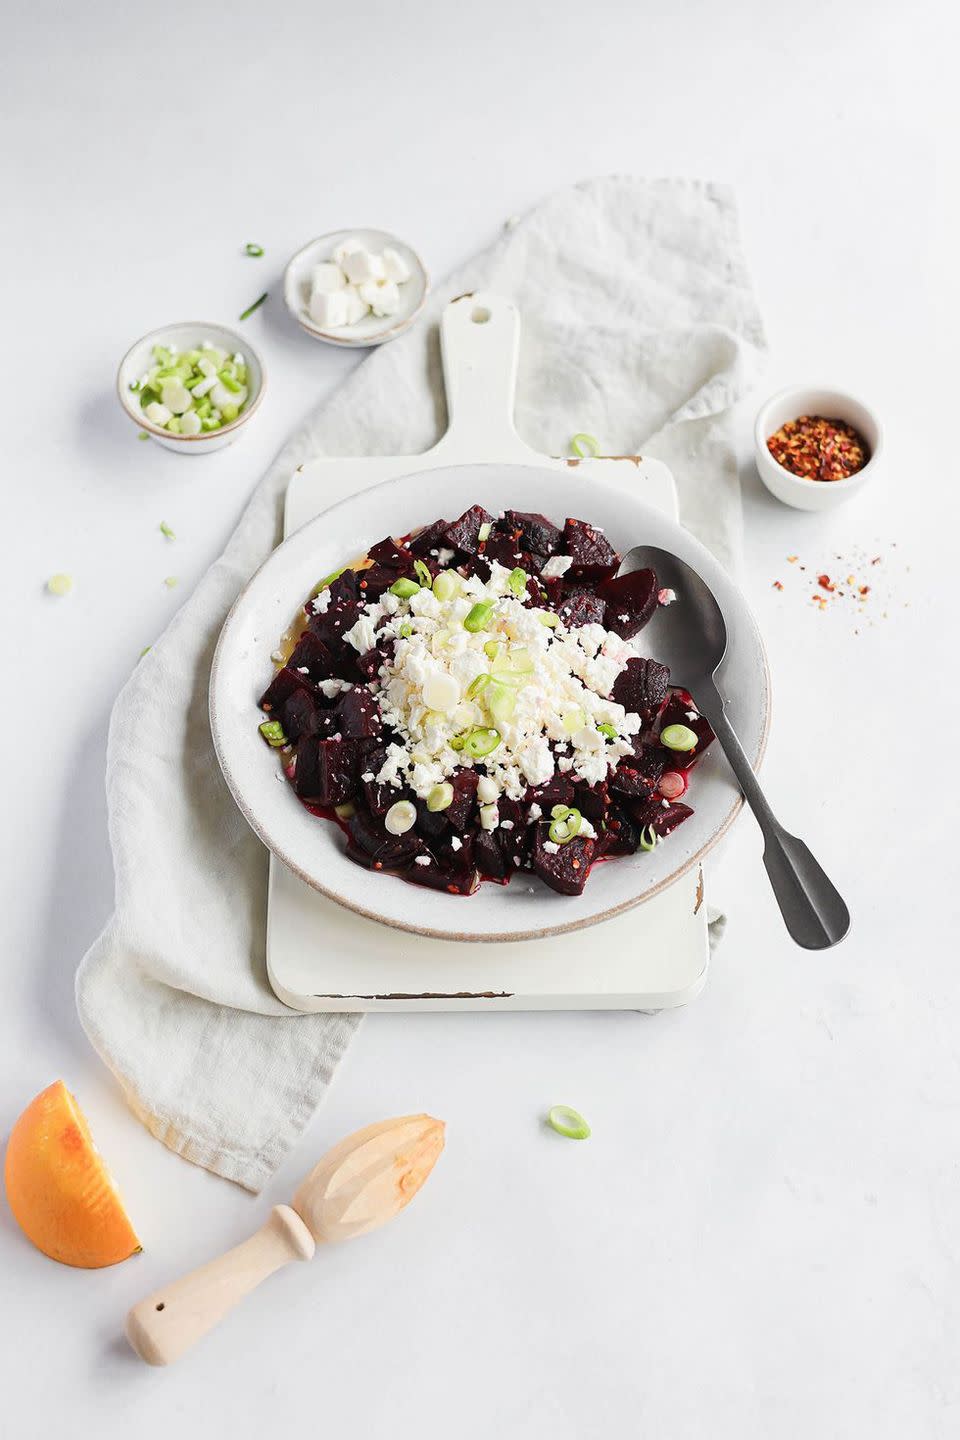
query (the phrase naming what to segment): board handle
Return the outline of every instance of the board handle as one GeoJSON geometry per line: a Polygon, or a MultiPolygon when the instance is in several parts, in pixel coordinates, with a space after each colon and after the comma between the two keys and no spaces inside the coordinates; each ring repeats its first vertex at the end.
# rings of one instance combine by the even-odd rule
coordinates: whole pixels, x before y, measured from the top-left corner
{"type": "Polygon", "coordinates": [[[248,1292],[289,1261],[311,1259],[316,1248],[313,1236],[299,1215],[290,1206],[276,1205],[267,1221],[255,1234],[220,1257],[141,1301],[127,1315],[126,1334],[136,1353],[149,1364],[159,1366],[170,1364],[221,1320],[248,1292]]]}
{"type": "Polygon", "coordinates": [[[459,297],[447,306],[440,320],[441,345],[449,421],[448,430],[434,449],[434,454],[449,447],[461,454],[494,455],[503,461],[518,460],[529,462],[532,452],[518,436],[513,421],[520,332],[520,314],[515,303],[501,296],[480,291],[459,297]]]}

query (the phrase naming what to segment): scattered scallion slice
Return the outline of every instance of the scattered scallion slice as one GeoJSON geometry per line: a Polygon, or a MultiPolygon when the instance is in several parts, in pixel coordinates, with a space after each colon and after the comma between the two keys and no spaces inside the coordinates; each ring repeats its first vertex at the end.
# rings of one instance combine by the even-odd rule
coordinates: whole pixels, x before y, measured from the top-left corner
{"type": "Polygon", "coordinates": [[[463,749],[472,758],[483,758],[492,753],[501,742],[501,735],[496,729],[488,728],[476,728],[468,733],[464,740],[463,749]]]}
{"type": "Polygon", "coordinates": [[[582,816],[579,810],[570,807],[554,806],[552,813],[552,819],[549,829],[549,838],[551,842],[560,845],[566,844],[578,834],[582,824],[582,816]],[[565,812],[558,815],[558,811],[565,812]]]}
{"type": "Polygon", "coordinates": [[[178,584],[178,577],[174,576],[169,576],[164,579],[164,585],[169,589],[175,588],[178,584]]]}
{"type": "Polygon", "coordinates": [[[687,726],[680,724],[667,725],[661,732],[660,737],[661,744],[674,751],[681,752],[688,752],[693,750],[698,742],[698,737],[695,731],[687,726]]]}
{"type": "Polygon", "coordinates": [[[656,849],[659,838],[652,825],[648,825],[640,832],[639,845],[642,850],[649,853],[656,849]]]}
{"type": "Polygon", "coordinates": [[[49,578],[46,585],[48,592],[59,597],[66,596],[73,589],[73,579],[69,574],[61,573],[57,573],[49,578]]]}
{"type": "Polygon", "coordinates": [[[440,573],[433,579],[433,593],[441,603],[446,603],[454,599],[461,589],[461,577],[454,571],[447,570],[440,573]]]}
{"type": "Polygon", "coordinates": [[[486,706],[492,719],[499,724],[508,721],[514,716],[517,704],[517,695],[515,689],[506,686],[499,680],[493,680],[487,689],[484,698],[486,706]]]}
{"type": "Polygon", "coordinates": [[[460,752],[465,749],[466,741],[466,737],[461,735],[457,735],[450,738],[448,744],[450,749],[456,752],[460,752]]]}
{"type": "Polygon", "coordinates": [[[248,308],[244,310],[239,317],[239,321],[244,321],[251,315],[267,300],[269,292],[265,292],[255,300],[248,308]]]}
{"type": "Polygon", "coordinates": [[[426,798],[427,809],[432,813],[442,812],[452,804],[454,797],[453,785],[448,782],[443,782],[433,787],[426,798]]]}
{"type": "Polygon", "coordinates": [[[485,522],[480,525],[478,533],[478,543],[484,543],[488,540],[492,530],[492,522],[485,522]]]}
{"type": "Polygon", "coordinates": [[[408,622],[404,622],[399,626],[398,634],[400,638],[410,638],[413,633],[413,626],[408,622]]]}
{"type": "Polygon", "coordinates": [[[162,521],[159,527],[162,534],[169,540],[175,540],[176,538],[175,532],[172,529],[165,521],[162,521]]]}
{"type": "Polygon", "coordinates": [[[334,806],[334,812],[338,819],[350,819],[356,812],[356,807],[352,801],[347,802],[334,806]]]}
{"type": "Polygon", "coordinates": [[[551,1128],[563,1137],[578,1140],[583,1140],[589,1138],[591,1134],[591,1128],[583,1116],[573,1108],[565,1105],[558,1105],[551,1108],[547,1115],[547,1122],[551,1128]]]}
{"type": "Polygon", "coordinates": [[[144,647],[143,647],[138,658],[143,658],[153,647],[149,645],[144,647]]]}
{"type": "Polygon", "coordinates": [[[518,567],[512,570],[507,580],[507,585],[511,592],[516,598],[521,598],[526,592],[528,575],[522,568],[518,567]]]}
{"type": "Polygon", "coordinates": [[[259,725],[259,732],[272,748],[279,748],[287,743],[287,738],[279,720],[268,720],[259,725]]]}
{"type": "Polygon", "coordinates": [[[593,436],[582,432],[573,436],[570,441],[570,447],[578,458],[597,457],[600,452],[599,441],[593,436]]]}
{"type": "Polygon", "coordinates": [[[586,726],[586,714],[580,706],[574,706],[565,711],[561,718],[561,724],[565,734],[573,736],[586,726]]]}
{"type": "Polygon", "coordinates": [[[471,633],[478,633],[484,629],[494,608],[494,601],[488,600],[476,603],[463,621],[464,628],[471,633]]]}
{"type": "Polygon", "coordinates": [[[252,258],[261,258],[265,253],[263,247],[258,244],[252,242],[248,242],[245,246],[245,254],[252,258]]]}
{"type": "Polygon", "coordinates": [[[483,649],[485,654],[491,661],[495,661],[500,651],[501,643],[495,640],[491,640],[484,643],[483,649]]]}
{"type": "Polygon", "coordinates": [[[545,611],[541,611],[538,615],[539,622],[548,628],[555,628],[560,624],[559,616],[553,612],[545,611]]]}
{"type": "Polygon", "coordinates": [[[421,559],[416,559],[414,563],[414,570],[418,577],[423,588],[431,588],[433,581],[433,577],[427,565],[421,559]]]}
{"type": "Polygon", "coordinates": [[[390,593],[401,599],[409,599],[420,592],[421,586],[415,582],[405,577],[401,577],[390,586],[390,593]]]}
{"type": "Polygon", "coordinates": [[[344,566],[334,572],[332,572],[316,584],[311,595],[312,599],[316,598],[338,578],[350,567],[344,566]]]}
{"type": "Polygon", "coordinates": [[[476,676],[466,690],[466,698],[469,700],[477,699],[484,690],[491,683],[491,678],[490,674],[484,672],[476,676]]]}
{"type": "Polygon", "coordinates": [[[618,737],[618,733],[615,727],[611,724],[604,722],[597,725],[597,731],[610,740],[616,740],[618,737]]]}
{"type": "Polygon", "coordinates": [[[145,431],[139,431],[137,438],[140,441],[146,441],[150,439],[149,433],[145,431]]]}

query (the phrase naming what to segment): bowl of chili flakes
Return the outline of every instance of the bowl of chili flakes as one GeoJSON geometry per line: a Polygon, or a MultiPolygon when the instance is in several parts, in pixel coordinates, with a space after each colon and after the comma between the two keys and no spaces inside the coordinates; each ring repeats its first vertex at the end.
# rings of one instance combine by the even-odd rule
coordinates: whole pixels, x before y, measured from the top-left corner
{"type": "Polygon", "coordinates": [[[790,387],[773,396],[761,408],[756,418],[754,436],[757,469],[765,486],[777,499],[795,508],[816,512],[843,503],[864,487],[877,470],[882,447],[882,429],[875,412],[863,402],[844,391],[806,387],[790,387]]]}

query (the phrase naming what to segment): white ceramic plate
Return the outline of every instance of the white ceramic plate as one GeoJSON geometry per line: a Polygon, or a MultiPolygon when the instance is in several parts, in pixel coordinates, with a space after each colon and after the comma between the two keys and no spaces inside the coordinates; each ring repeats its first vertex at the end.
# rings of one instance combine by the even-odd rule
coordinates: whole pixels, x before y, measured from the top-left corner
{"type": "Polygon", "coordinates": [[[307,333],[330,344],[350,348],[371,347],[396,338],[412,324],[422,309],[429,291],[429,280],[425,266],[416,251],[398,237],[378,229],[358,228],[332,232],[311,241],[293,256],[286,267],[284,278],[284,298],[291,315],[307,333]],[[351,238],[373,253],[379,253],[390,246],[405,259],[411,271],[411,278],[399,287],[401,309],[391,317],[378,317],[370,313],[353,325],[322,329],[311,319],[308,310],[311,274],[314,266],[331,259],[336,248],[351,238]]]}
{"type": "Polygon", "coordinates": [[[595,867],[581,897],[560,897],[532,875],[517,875],[507,887],[484,882],[473,897],[455,897],[361,868],[347,858],[340,830],[306,810],[287,783],[278,783],[278,761],[259,736],[257,700],[274,672],[270,654],[317,581],[388,534],[398,537],[443,515],[453,520],[475,501],[495,513],[509,508],[542,511],[559,523],[571,515],[602,527],[619,552],[644,542],[670,549],[693,565],[713,589],[726,619],[729,643],[721,679],[731,719],[751,760],[757,764],[765,742],[769,709],[769,681],[762,641],[746,602],[717,561],[687,531],[613,484],[579,479],[575,467],[567,473],[514,465],[489,464],[439,469],[390,481],[341,502],[294,533],[271,555],[238,598],[225,623],[214,658],[210,686],[210,716],[215,748],[228,784],[243,814],[263,842],[297,875],[330,898],[366,916],[402,929],[454,940],[495,941],[542,937],[592,924],[649,899],[695,864],[730,825],[741,805],[740,793],[716,744],[696,768],[687,798],[696,813],[650,855],[616,858],[595,867]]]}

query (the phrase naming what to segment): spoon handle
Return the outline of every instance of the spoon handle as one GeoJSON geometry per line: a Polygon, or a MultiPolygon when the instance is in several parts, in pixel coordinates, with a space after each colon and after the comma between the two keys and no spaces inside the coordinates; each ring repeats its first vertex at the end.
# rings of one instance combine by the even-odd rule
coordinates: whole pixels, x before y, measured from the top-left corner
{"type": "Polygon", "coordinates": [[[312,1234],[293,1208],[276,1205],[267,1221],[254,1235],[222,1256],[151,1295],[132,1308],[126,1319],[126,1335],[137,1354],[150,1365],[168,1365],[213,1327],[254,1287],[289,1261],[311,1259],[316,1248],[312,1234]]]}
{"type": "Polygon", "coordinates": [[[776,819],[743,748],[724,711],[722,699],[716,691],[716,704],[708,718],[760,827],[764,840],[764,865],[788,932],[797,944],[807,949],[826,949],[840,942],[850,929],[850,914],[844,901],[804,842],[787,832],[776,819]]]}

